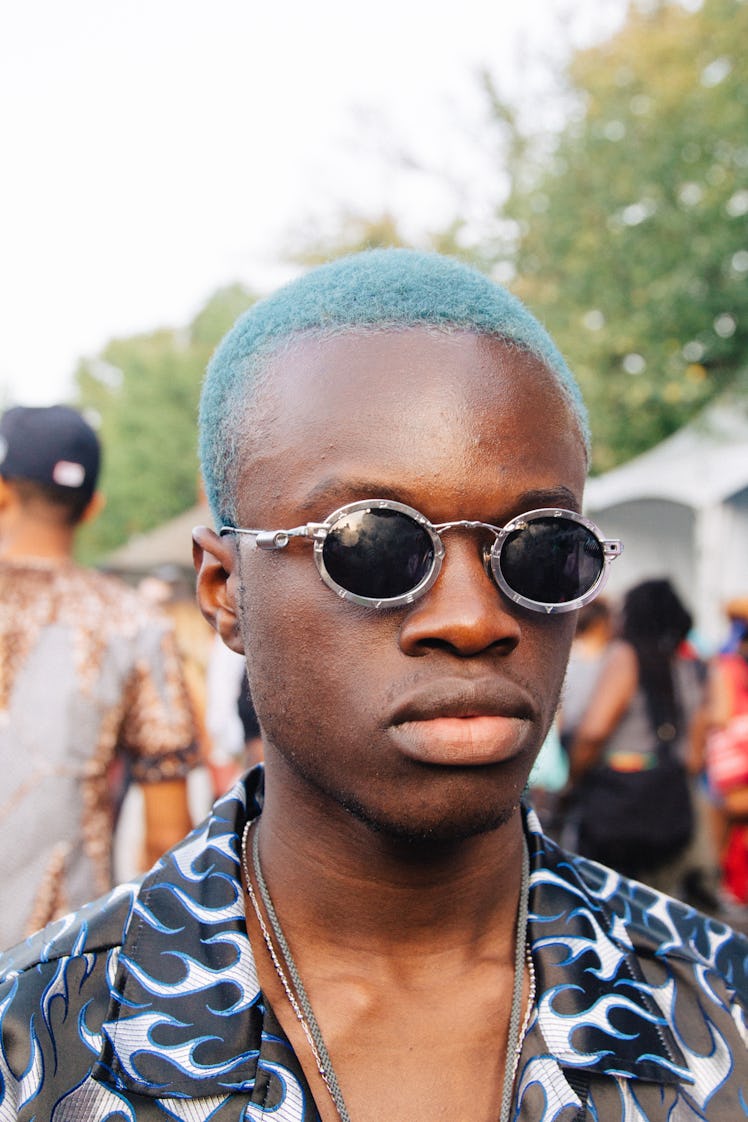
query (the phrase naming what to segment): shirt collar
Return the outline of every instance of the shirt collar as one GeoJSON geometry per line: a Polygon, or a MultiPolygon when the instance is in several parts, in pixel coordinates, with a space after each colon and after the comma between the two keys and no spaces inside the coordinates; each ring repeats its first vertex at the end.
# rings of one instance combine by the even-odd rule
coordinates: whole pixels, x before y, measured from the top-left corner
{"type": "MultiPolygon", "coordinates": [[[[268,1019],[246,930],[239,848],[243,825],[261,811],[264,774],[258,767],[217,804],[208,820],[166,856],[143,881],[120,952],[113,959],[110,1003],[94,1078],[118,1090],[153,1096],[203,1096],[252,1091],[262,1066],[268,1019]]],[[[664,1082],[691,1080],[661,1008],[668,984],[668,974],[657,966],[658,951],[667,936],[678,938],[656,895],[638,886],[620,899],[620,878],[560,850],[544,836],[533,812],[525,815],[531,864],[529,935],[536,972],[538,1023],[549,1050],[562,1066],[664,1082]],[[636,956],[647,960],[646,978],[636,956]]],[[[272,1017],[273,1038],[280,1031],[272,1017]]]]}
{"type": "Polygon", "coordinates": [[[542,833],[537,817],[531,810],[526,818],[531,870],[529,927],[536,978],[538,1024],[549,1051],[562,1067],[665,1083],[693,1080],[665,1015],[673,1002],[671,973],[665,966],[661,955],[683,942],[683,933],[676,928],[676,913],[682,906],[643,886],[626,880],[614,872],[563,851],[542,833]]]}
{"type": "Polygon", "coordinates": [[[262,1035],[264,1008],[253,955],[247,938],[238,849],[244,822],[261,810],[262,771],[254,772],[215,805],[209,819],[167,855],[144,880],[116,964],[107,1019],[103,1026],[103,1046],[93,1076],[117,1089],[153,1096],[179,1095],[193,1097],[250,1090],[255,1082],[262,1035]]]}

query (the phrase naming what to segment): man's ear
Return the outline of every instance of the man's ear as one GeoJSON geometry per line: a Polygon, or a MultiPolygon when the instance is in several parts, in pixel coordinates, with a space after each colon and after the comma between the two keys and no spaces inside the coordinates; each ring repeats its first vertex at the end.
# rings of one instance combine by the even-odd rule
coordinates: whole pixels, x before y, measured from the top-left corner
{"type": "Polygon", "coordinates": [[[80,524],[93,521],[102,511],[106,504],[106,498],[103,493],[99,491],[95,491],[79,520],[80,524]]]}
{"type": "Polygon", "coordinates": [[[197,600],[203,614],[229,648],[240,654],[245,654],[239,623],[237,597],[238,575],[238,555],[233,540],[222,538],[208,527],[198,526],[192,531],[193,547],[193,561],[197,576],[197,600]]]}
{"type": "Polygon", "coordinates": [[[12,503],[14,498],[14,493],[12,487],[1,474],[0,476],[0,509],[3,509],[12,503]]]}

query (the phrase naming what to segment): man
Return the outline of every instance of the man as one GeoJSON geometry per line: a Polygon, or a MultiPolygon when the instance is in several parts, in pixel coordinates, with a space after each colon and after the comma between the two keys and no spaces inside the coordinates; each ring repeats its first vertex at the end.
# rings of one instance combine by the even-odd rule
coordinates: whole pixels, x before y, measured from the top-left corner
{"type": "Polygon", "coordinates": [[[250,686],[263,734],[266,763],[216,806],[212,817],[152,873],[7,957],[0,991],[2,1118],[230,1120],[450,1122],[733,1119],[745,1112],[746,942],[729,930],[615,874],[557,851],[520,800],[536,753],[554,716],[578,607],[594,596],[620,543],[608,542],[579,515],[586,462],[584,413],[570,374],[546,334],[518,302],[482,276],[449,259],[403,251],[375,251],[317,269],[248,312],[220,346],[209,371],[201,411],[203,467],[220,534],[202,527],[194,533],[201,605],[229,647],[246,654],[250,686]]]}
{"type": "Polygon", "coordinates": [[[146,868],[190,829],[184,774],[196,757],[193,724],[172,634],[165,621],[119,581],[76,565],[72,558],[77,529],[97,513],[102,501],[96,490],[100,453],[97,434],[79,413],[65,406],[8,409],[0,421],[0,886],[0,948],[5,949],[44,924],[111,888],[112,811],[111,765],[119,752],[144,791],[146,868]]]}

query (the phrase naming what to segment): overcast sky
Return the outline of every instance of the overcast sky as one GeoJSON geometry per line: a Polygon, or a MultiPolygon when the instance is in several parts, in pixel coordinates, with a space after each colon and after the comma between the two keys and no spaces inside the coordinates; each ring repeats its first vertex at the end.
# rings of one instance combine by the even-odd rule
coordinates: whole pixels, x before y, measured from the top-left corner
{"type": "Polygon", "coordinates": [[[3,158],[0,192],[0,391],[1,402],[46,403],[65,398],[78,356],[94,354],[113,336],[186,323],[217,286],[240,279],[264,291],[289,274],[282,258],[296,234],[318,228],[341,210],[393,211],[411,237],[449,218],[458,202],[477,217],[496,191],[497,171],[491,158],[477,71],[487,66],[504,91],[523,96],[543,81],[542,58],[553,58],[567,34],[575,43],[586,43],[617,24],[625,0],[411,0],[382,0],[366,5],[343,0],[278,0],[272,5],[245,0],[25,0],[7,5],[0,21],[0,142],[3,158]],[[423,171],[398,168],[398,153],[413,155],[423,171]]]}

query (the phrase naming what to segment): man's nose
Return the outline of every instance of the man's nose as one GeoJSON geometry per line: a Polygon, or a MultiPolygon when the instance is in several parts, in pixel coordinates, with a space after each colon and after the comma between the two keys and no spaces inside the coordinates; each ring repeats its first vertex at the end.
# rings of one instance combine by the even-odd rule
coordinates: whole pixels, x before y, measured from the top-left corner
{"type": "Polygon", "coordinates": [[[425,654],[430,648],[447,648],[460,657],[474,656],[494,646],[507,654],[516,647],[521,635],[520,620],[484,566],[482,536],[469,533],[447,533],[445,541],[446,552],[438,578],[432,588],[410,608],[400,628],[399,643],[404,653],[415,656],[425,654]]]}

